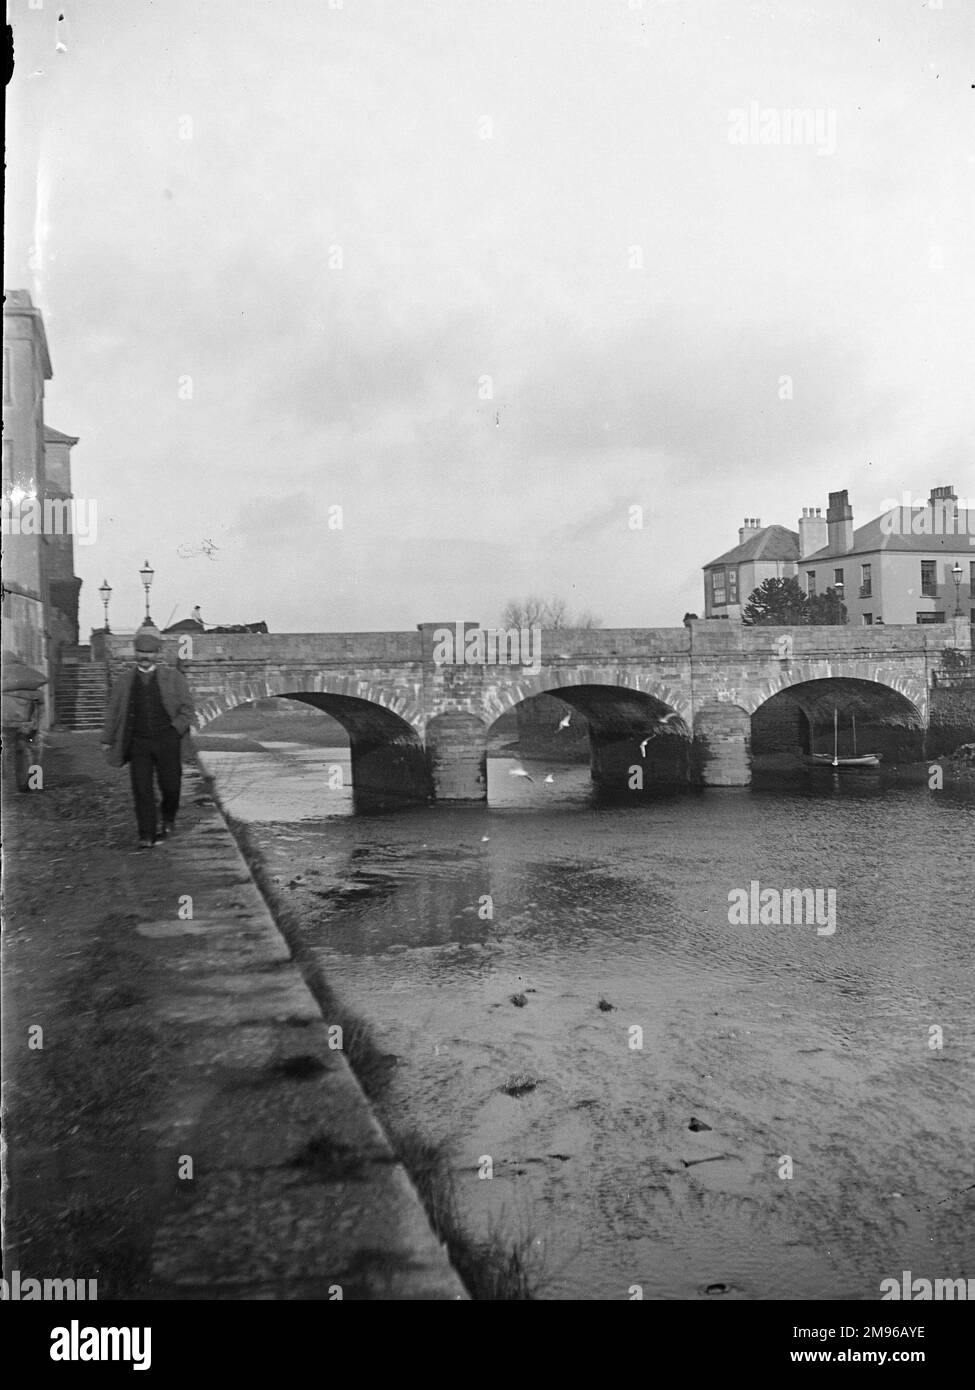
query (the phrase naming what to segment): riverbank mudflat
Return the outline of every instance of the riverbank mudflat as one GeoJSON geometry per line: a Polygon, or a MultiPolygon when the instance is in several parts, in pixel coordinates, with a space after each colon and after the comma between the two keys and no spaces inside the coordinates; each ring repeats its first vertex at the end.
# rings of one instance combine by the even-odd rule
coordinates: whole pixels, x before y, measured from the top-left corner
{"type": "Polygon", "coordinates": [[[950,823],[965,837],[973,809],[966,794],[945,798],[928,785],[929,763],[915,766],[916,785],[888,785],[880,774],[832,776],[803,772],[782,787],[727,789],[635,807],[596,804],[582,769],[554,780],[510,778],[509,758],[488,768],[494,804],[461,810],[433,805],[376,817],[355,816],[342,792],[320,795],[332,757],[275,744],[264,758],[213,756],[221,788],[253,848],[275,916],[312,982],[317,973],[342,996],[321,1006],[329,1019],[340,1004],[371,1032],[383,1125],[413,1124],[429,1142],[449,1144],[465,1224],[476,1237],[497,1221],[543,1242],[541,1297],[615,1298],[638,1281],[647,1297],[772,1297],[875,1296],[878,1270],[937,1251],[951,1264],[963,1249],[950,1205],[963,1190],[964,1134],[951,1083],[966,1063],[956,1046],[934,1053],[917,1034],[918,976],[947,1019],[962,1017],[965,997],[964,872],[944,837],[950,823]],[[761,882],[835,885],[841,908],[836,934],[772,925],[730,929],[728,891],[749,864],[770,865],[761,882]],[[782,1179],[769,1155],[802,1153],[802,1205],[782,1201],[782,1179]],[[942,890],[936,900],[912,872],[905,844],[924,854],[942,890]],[[831,1261],[822,1236],[839,1228],[849,1234],[831,1261]],[[629,1029],[636,1022],[653,1044],[631,1050],[629,1029]],[[492,1182],[479,1181],[479,1163],[490,1156],[492,1182]]]}
{"type": "Polygon", "coordinates": [[[939,766],[943,769],[946,784],[975,788],[975,743],[968,743],[961,746],[951,754],[937,760],[939,766]]]}
{"type": "Polygon", "coordinates": [[[4,1132],[6,1143],[5,1270],[19,1269],[21,1276],[96,1279],[99,1299],[464,1299],[465,1292],[341,1051],[331,1048],[327,1026],[268,911],[197,766],[187,767],[176,837],[150,850],[138,851],[127,776],[104,766],[96,734],[53,735],[45,761],[43,790],[5,798],[6,897],[3,973],[4,1132]]]}

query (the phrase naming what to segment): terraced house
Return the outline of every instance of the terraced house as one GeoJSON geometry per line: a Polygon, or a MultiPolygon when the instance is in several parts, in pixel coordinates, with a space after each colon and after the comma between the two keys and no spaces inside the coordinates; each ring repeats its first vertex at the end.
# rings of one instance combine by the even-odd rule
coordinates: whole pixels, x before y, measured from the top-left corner
{"type": "Polygon", "coordinates": [[[975,513],[960,504],[952,486],[933,487],[926,504],[894,506],[855,530],[852,507],[846,490],[829,494],[825,544],[800,559],[800,585],[808,595],[824,592],[827,585],[839,590],[852,624],[888,624],[943,623],[961,615],[975,622],[975,545],[975,513]]]}
{"type": "Polygon", "coordinates": [[[62,518],[72,499],[70,451],[78,439],[47,426],[44,416],[45,384],[54,376],[42,315],[27,290],[5,289],[3,316],[3,439],[2,444],[3,616],[3,650],[44,675],[45,725],[53,716],[61,658],[78,642],[78,599],[82,581],[74,574],[74,541],[71,529],[52,523],[52,518],[62,518]]]}
{"type": "Polygon", "coordinates": [[[704,567],[705,585],[705,618],[740,618],[743,606],[754,589],[770,578],[796,578],[800,551],[800,542],[797,533],[778,525],[762,527],[760,519],[746,518],[739,532],[739,544],[704,567]]]}
{"type": "Polygon", "coordinates": [[[762,528],[760,522],[746,520],[739,533],[739,545],[704,566],[706,618],[739,618],[751,592],[767,578],[795,578],[809,598],[836,589],[847,609],[851,625],[944,623],[959,615],[975,622],[975,510],[959,501],[952,485],[933,487],[926,503],[894,505],[856,529],[847,489],[831,493],[825,517],[819,508],[805,508],[795,531],[775,525],[762,528]]]}

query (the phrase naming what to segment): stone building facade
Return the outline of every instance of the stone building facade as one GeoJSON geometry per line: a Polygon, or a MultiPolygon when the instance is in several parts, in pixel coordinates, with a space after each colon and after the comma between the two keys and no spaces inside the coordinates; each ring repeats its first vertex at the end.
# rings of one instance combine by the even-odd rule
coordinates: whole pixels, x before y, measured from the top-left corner
{"type": "Polygon", "coordinates": [[[3,487],[3,610],[4,648],[49,677],[48,622],[49,601],[45,537],[37,534],[24,534],[19,522],[21,503],[45,496],[44,398],[45,382],[53,377],[42,316],[26,290],[10,290],[4,296],[2,481],[3,487]]]}
{"type": "Polygon", "coordinates": [[[81,581],[74,573],[74,547],[70,449],[79,441],[44,424],[45,384],[53,374],[42,314],[25,289],[4,291],[2,496],[3,502],[3,648],[47,676],[45,722],[52,718],[60,650],[78,642],[78,600],[81,581]]]}
{"type": "Polygon", "coordinates": [[[850,623],[859,625],[944,623],[962,615],[975,624],[975,510],[960,504],[953,486],[932,487],[927,503],[890,508],[856,530],[847,490],[830,494],[825,544],[800,558],[800,585],[809,596],[840,586],[850,623]]]}
{"type": "Polygon", "coordinates": [[[819,508],[804,508],[796,531],[747,519],[739,532],[739,545],[704,566],[705,618],[739,618],[750,594],[768,578],[794,578],[810,598],[834,588],[846,606],[849,623],[860,626],[944,623],[960,616],[975,624],[975,509],[960,502],[952,486],[933,487],[926,503],[891,507],[857,529],[847,489],[831,493],[825,517],[819,508]]]}

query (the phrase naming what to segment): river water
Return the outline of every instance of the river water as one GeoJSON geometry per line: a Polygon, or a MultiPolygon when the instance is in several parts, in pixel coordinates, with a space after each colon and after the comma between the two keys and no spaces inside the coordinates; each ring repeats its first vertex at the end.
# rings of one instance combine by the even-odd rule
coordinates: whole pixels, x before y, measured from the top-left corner
{"type": "Polygon", "coordinates": [[[348,752],[268,742],[264,751],[205,753],[228,811],[255,826],[266,860],[306,922],[307,935],[339,998],[372,1024],[382,1049],[398,1057],[384,1107],[391,1119],[451,1143],[466,1225],[532,1239],[545,1299],[718,1298],[877,1299],[886,1277],[975,1278],[973,867],[975,799],[958,793],[887,787],[873,775],[824,776],[775,789],[711,789],[621,807],[596,802],[586,767],[525,764],[535,780],[511,776],[512,760],[491,759],[489,808],[426,807],[367,817],[352,813],[348,752]],[[729,894],[770,888],[835,890],[835,926],[730,923],[729,894]]]}

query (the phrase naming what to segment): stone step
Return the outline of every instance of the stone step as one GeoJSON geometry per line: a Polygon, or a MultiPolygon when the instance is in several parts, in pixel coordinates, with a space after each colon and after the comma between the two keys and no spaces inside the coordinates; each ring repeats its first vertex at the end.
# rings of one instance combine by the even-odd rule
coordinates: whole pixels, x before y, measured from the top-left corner
{"type": "Polygon", "coordinates": [[[90,692],[102,694],[107,693],[108,685],[106,678],[73,671],[69,668],[59,673],[58,688],[82,692],[90,692]]]}
{"type": "Polygon", "coordinates": [[[93,730],[101,727],[108,698],[109,685],[106,671],[101,663],[93,664],[84,657],[85,648],[68,649],[67,660],[63,651],[56,687],[54,716],[59,727],[70,730],[93,730]],[[79,664],[73,664],[72,659],[77,652],[82,654],[79,664]]]}

